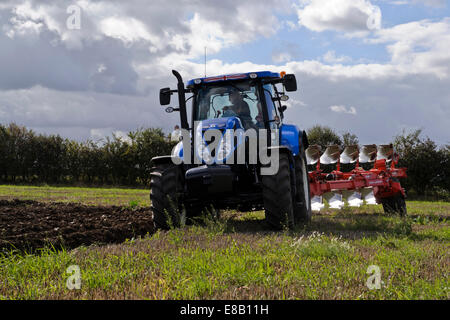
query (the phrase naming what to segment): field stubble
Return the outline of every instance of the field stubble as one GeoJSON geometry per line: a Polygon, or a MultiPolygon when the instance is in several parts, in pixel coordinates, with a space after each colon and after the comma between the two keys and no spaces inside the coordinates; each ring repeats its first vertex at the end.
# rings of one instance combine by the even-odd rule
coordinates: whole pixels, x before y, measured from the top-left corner
{"type": "MultiPolygon", "coordinates": [[[[78,203],[53,203],[34,194],[34,201],[0,200],[0,240],[5,250],[0,259],[0,298],[9,299],[449,299],[449,269],[450,265],[449,248],[450,235],[448,222],[450,204],[443,202],[407,202],[409,215],[406,219],[384,215],[380,206],[344,210],[340,212],[328,210],[314,216],[311,224],[290,231],[270,232],[263,222],[263,212],[240,213],[226,210],[218,221],[205,218],[203,222],[177,229],[154,232],[148,208],[149,202],[141,197],[143,190],[127,191],[125,196],[115,201],[116,206],[105,206],[103,200],[88,202],[89,206],[78,203]],[[69,290],[66,286],[68,275],[65,270],[71,265],[79,265],[81,273],[81,290],[69,290]],[[382,284],[380,290],[370,290],[366,284],[368,278],[367,269],[372,264],[380,267],[382,284]],[[6,244],[15,241],[16,246],[35,250],[13,252],[6,244]],[[38,249],[50,241],[55,248],[38,249]]],[[[83,200],[79,190],[71,191],[63,190],[64,197],[73,199],[75,193],[83,200]]],[[[0,198],[10,199],[5,187],[0,187],[0,198]]],[[[46,193],[50,199],[61,191],[49,188],[46,193]]],[[[90,193],[102,200],[102,192],[93,189],[90,193]]],[[[16,189],[16,193],[29,191],[16,189]]]]}

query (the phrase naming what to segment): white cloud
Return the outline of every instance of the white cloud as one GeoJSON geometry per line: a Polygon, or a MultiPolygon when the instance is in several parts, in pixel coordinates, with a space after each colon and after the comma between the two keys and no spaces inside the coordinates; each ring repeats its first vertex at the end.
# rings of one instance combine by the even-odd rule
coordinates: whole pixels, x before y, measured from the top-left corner
{"type": "Polygon", "coordinates": [[[272,60],[276,63],[282,63],[287,62],[292,60],[292,57],[290,53],[286,52],[276,52],[272,54],[272,60]]]}
{"type": "Polygon", "coordinates": [[[97,139],[103,136],[110,135],[116,131],[126,132],[141,127],[154,127],[167,128],[171,127],[173,122],[177,122],[177,115],[166,114],[158,102],[158,96],[156,90],[150,96],[119,95],[107,93],[83,92],[63,92],[38,86],[28,89],[0,91],[0,114],[4,115],[1,120],[2,124],[13,122],[30,127],[40,132],[55,133],[64,133],[81,140],[91,138],[97,139]]]}
{"type": "Polygon", "coordinates": [[[114,38],[118,38],[128,44],[141,40],[144,40],[152,42],[152,44],[157,44],[159,39],[149,33],[144,23],[134,18],[126,17],[109,17],[100,21],[99,27],[102,33],[107,36],[114,38]]]}
{"type": "Polygon", "coordinates": [[[408,0],[398,0],[396,1],[389,1],[389,4],[394,5],[405,5],[409,4],[408,0]]]}
{"type": "Polygon", "coordinates": [[[324,54],[322,58],[324,62],[331,63],[344,63],[351,62],[351,57],[345,56],[336,56],[336,54],[334,50],[331,50],[324,54]]]}
{"type": "MultiPolygon", "coordinates": [[[[0,5],[1,28],[0,39],[0,112],[2,124],[13,121],[26,125],[40,132],[59,133],[80,139],[133,130],[140,126],[170,129],[179,121],[177,113],[167,115],[158,103],[158,90],[162,87],[176,85],[170,70],[178,69],[186,79],[203,76],[204,66],[199,60],[206,44],[210,53],[219,53],[225,48],[235,48],[257,39],[273,36],[268,41],[280,41],[275,33],[283,24],[275,13],[281,7],[285,10],[286,1],[269,0],[263,7],[258,0],[244,1],[232,0],[223,2],[201,1],[189,2],[178,0],[168,3],[162,0],[147,2],[139,0],[122,1],[52,0],[45,1],[29,0],[19,12],[10,10],[15,2],[0,5]],[[65,29],[66,7],[74,2],[82,7],[82,29],[75,32],[65,29]]],[[[374,31],[364,40],[366,45],[385,45],[392,60],[385,63],[365,63],[330,50],[318,60],[302,60],[296,48],[290,49],[283,44],[285,55],[275,45],[272,54],[273,64],[262,65],[247,61],[232,64],[216,59],[208,60],[208,75],[263,70],[295,72],[299,85],[299,91],[291,94],[285,121],[298,124],[303,130],[317,123],[328,125],[339,131],[350,130],[359,135],[362,143],[385,143],[403,128],[423,127],[432,138],[444,143],[450,126],[450,80],[449,19],[437,21],[422,20],[374,31]],[[344,117],[342,112],[352,115],[344,117]]],[[[315,31],[335,30],[344,32],[347,37],[360,33],[368,36],[367,19],[376,7],[369,1],[304,1],[299,10],[301,25],[315,31]]],[[[373,20],[381,26],[381,17],[373,20]]]]}
{"type": "Polygon", "coordinates": [[[0,71],[0,89],[27,88],[37,85],[63,90],[87,90],[125,94],[135,93],[146,94],[149,89],[149,78],[157,77],[161,66],[165,67],[179,60],[186,61],[202,57],[206,45],[210,54],[217,53],[225,48],[246,43],[261,37],[270,37],[282,26],[275,13],[289,9],[288,0],[268,0],[263,7],[257,0],[216,2],[201,0],[195,2],[155,0],[151,2],[136,0],[123,1],[119,0],[100,1],[78,0],[23,0],[18,3],[12,1],[2,4],[0,11],[2,22],[0,29],[0,71]],[[81,9],[81,30],[68,30],[65,22],[69,16],[66,10],[69,5],[78,5],[81,9]],[[98,72],[98,65],[103,65],[102,72],[98,72]],[[142,74],[142,70],[149,71],[142,74]]]}
{"type": "Polygon", "coordinates": [[[395,26],[391,28],[379,30],[373,38],[366,40],[368,43],[381,44],[386,44],[388,52],[391,54],[393,64],[398,66],[406,72],[413,73],[430,73],[435,75],[440,78],[445,78],[450,76],[450,18],[445,18],[440,21],[421,20],[395,26]]]}
{"type": "Polygon", "coordinates": [[[348,107],[341,105],[332,105],[334,106],[330,106],[330,110],[337,113],[344,113],[348,114],[355,115],[357,114],[356,109],[353,107],[346,108],[348,107]]]}
{"type": "Polygon", "coordinates": [[[300,6],[297,10],[299,20],[299,24],[311,30],[319,32],[327,30],[348,32],[349,33],[373,30],[381,28],[381,21],[382,19],[380,7],[374,5],[368,0],[302,0],[300,6]]]}

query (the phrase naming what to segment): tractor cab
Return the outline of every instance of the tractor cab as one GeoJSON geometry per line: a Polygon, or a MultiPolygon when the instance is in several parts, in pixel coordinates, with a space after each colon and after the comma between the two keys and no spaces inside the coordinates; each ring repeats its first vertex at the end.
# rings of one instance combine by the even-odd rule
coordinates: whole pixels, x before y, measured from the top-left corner
{"type": "Polygon", "coordinates": [[[220,76],[193,79],[188,82],[185,89],[180,75],[174,71],[179,81],[177,90],[171,90],[167,88],[161,89],[160,96],[161,105],[170,105],[170,97],[173,93],[178,92],[180,104],[179,108],[166,108],[167,112],[180,111],[182,128],[192,131],[194,123],[199,121],[218,122],[224,122],[219,119],[234,117],[238,118],[243,129],[274,129],[279,125],[286,107],[280,104],[288,99],[284,91],[297,91],[297,86],[295,76],[264,71],[260,72],[224,75],[220,76]],[[191,125],[187,123],[188,116],[186,112],[186,93],[192,93],[192,106],[191,125]],[[283,84],[283,91],[280,91],[276,84],[283,84]]]}
{"type": "MultiPolygon", "coordinates": [[[[175,70],[174,73],[179,80],[178,90],[162,89],[160,94],[161,104],[170,104],[170,95],[178,91],[180,107],[175,109],[170,107],[165,110],[169,112],[179,111],[182,127],[191,133],[194,139],[185,139],[183,146],[180,144],[175,150],[174,156],[180,158],[186,147],[186,141],[191,140],[192,146],[197,142],[201,142],[200,135],[204,137],[207,130],[220,130],[225,139],[225,131],[232,131],[238,135],[233,153],[243,139],[244,132],[248,134],[252,133],[259,138],[261,130],[265,130],[262,134],[271,135],[272,143],[278,143],[281,139],[281,132],[299,131],[296,127],[282,124],[283,114],[287,107],[281,104],[289,99],[284,91],[295,91],[297,87],[295,76],[282,73],[274,73],[269,71],[224,75],[213,77],[200,78],[189,80],[185,89],[180,76],[175,70]],[[187,121],[186,104],[182,102],[192,100],[192,113],[190,117],[190,125],[187,121]],[[188,93],[193,94],[187,99],[184,95],[188,93]]],[[[223,156],[216,156],[204,151],[205,147],[197,147],[190,148],[193,159],[201,158],[202,162],[208,164],[219,163],[230,158],[228,155],[223,156]],[[209,158],[213,161],[203,161],[209,158]]],[[[289,146],[297,147],[299,141],[287,141],[289,146]]],[[[218,151],[225,149],[227,144],[220,144],[218,151]]],[[[204,139],[206,144],[210,143],[212,139],[204,139]]],[[[296,136],[298,132],[293,132],[292,138],[296,136]]]]}

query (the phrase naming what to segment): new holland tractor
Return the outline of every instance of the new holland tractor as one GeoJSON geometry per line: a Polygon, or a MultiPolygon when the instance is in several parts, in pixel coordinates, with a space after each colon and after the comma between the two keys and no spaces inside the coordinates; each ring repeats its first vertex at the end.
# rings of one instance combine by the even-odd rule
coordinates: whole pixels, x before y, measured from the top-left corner
{"type": "Polygon", "coordinates": [[[383,203],[385,210],[406,213],[404,202],[405,193],[396,179],[406,176],[404,168],[396,169],[395,165],[398,159],[389,147],[371,149],[363,149],[360,155],[358,146],[348,146],[342,155],[331,145],[320,158],[319,146],[309,146],[306,132],[284,121],[284,113],[288,107],[282,104],[290,98],[285,93],[297,90],[296,75],[266,71],[224,75],[194,79],[184,83],[180,73],[172,71],[178,82],[176,89],[164,88],[160,90],[160,105],[170,105],[173,93],[178,95],[178,107],[166,107],[166,112],[180,112],[182,139],[174,148],[171,155],[162,155],[152,159],[151,186],[151,206],[156,227],[164,229],[180,225],[182,217],[190,219],[203,214],[208,208],[221,209],[233,209],[245,212],[264,209],[266,222],[275,229],[291,228],[298,224],[311,221],[312,210],[322,210],[324,197],[332,209],[345,205],[342,196],[346,194],[349,206],[359,206],[364,203],[383,203]],[[337,163],[336,170],[325,174],[320,168],[321,161],[327,164],[337,163]],[[357,163],[351,172],[340,172],[340,160],[346,163],[357,163]],[[374,168],[367,172],[358,166],[360,161],[365,162],[374,162],[374,168]],[[316,165],[316,169],[308,173],[308,165],[316,165]],[[187,103],[190,99],[190,107],[189,121],[187,103]]]}

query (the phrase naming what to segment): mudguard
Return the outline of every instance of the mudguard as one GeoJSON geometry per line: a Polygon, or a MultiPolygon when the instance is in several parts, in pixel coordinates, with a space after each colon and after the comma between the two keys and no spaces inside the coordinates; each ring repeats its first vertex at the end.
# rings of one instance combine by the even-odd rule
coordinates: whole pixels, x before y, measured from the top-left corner
{"type": "Polygon", "coordinates": [[[157,165],[166,164],[170,164],[174,163],[173,160],[174,157],[170,155],[166,155],[168,156],[160,156],[152,158],[151,161],[152,165],[157,166],[157,165]]]}
{"type": "MultiPolygon", "coordinates": [[[[287,124],[282,124],[280,131],[280,145],[285,147],[289,149],[293,155],[293,156],[297,156],[300,152],[300,143],[305,143],[304,136],[306,137],[306,134],[297,127],[298,126],[287,124]]],[[[307,137],[306,142],[307,144],[307,137]]]]}

